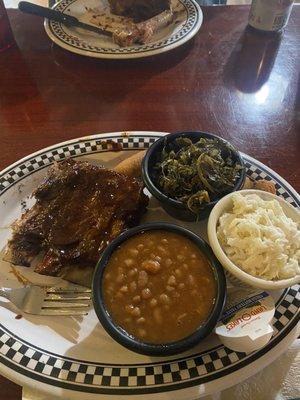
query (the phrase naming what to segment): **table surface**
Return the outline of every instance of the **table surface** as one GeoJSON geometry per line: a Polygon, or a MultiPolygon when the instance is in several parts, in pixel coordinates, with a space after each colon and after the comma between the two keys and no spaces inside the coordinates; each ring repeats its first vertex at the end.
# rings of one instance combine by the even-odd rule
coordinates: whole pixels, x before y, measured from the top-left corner
{"type": "MultiPolygon", "coordinates": [[[[16,10],[8,10],[17,45],[1,55],[0,72],[0,142],[3,149],[0,154],[0,169],[5,167],[24,156],[41,148],[66,140],[96,133],[129,130],[174,131],[201,130],[211,132],[229,140],[240,150],[258,159],[276,171],[299,191],[300,185],[299,153],[300,147],[300,94],[298,78],[300,67],[299,47],[300,37],[300,6],[295,5],[288,25],[283,36],[269,36],[256,33],[246,28],[249,6],[203,7],[204,19],[203,25],[194,40],[178,49],[152,58],[120,61],[90,59],[72,54],[52,44],[45,33],[41,18],[21,14],[16,10]]],[[[21,396],[20,388],[0,377],[1,398],[18,400],[21,396]]]]}

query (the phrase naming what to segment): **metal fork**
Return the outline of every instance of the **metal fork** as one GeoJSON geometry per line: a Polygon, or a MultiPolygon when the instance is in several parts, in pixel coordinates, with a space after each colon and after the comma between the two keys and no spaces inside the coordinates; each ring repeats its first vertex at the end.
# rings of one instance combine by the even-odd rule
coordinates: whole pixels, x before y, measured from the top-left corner
{"type": "Polygon", "coordinates": [[[55,287],[43,287],[32,285],[21,288],[15,289],[0,287],[0,296],[1,296],[9,300],[22,311],[29,314],[41,315],[64,316],[83,315],[87,314],[89,308],[91,303],[91,290],[80,286],[67,288],[55,287]]]}

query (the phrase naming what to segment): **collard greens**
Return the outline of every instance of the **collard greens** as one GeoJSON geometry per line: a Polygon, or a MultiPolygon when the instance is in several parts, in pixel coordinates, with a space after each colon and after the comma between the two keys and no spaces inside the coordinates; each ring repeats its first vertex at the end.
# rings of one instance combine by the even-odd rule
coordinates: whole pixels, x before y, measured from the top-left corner
{"type": "Polygon", "coordinates": [[[202,138],[194,144],[189,138],[177,138],[174,144],[165,145],[161,154],[161,159],[157,162],[156,167],[158,184],[162,192],[169,197],[182,202],[186,205],[189,210],[197,215],[204,205],[221,197],[230,191],[235,184],[238,178],[242,168],[236,161],[236,150],[230,145],[216,139],[202,138]]]}

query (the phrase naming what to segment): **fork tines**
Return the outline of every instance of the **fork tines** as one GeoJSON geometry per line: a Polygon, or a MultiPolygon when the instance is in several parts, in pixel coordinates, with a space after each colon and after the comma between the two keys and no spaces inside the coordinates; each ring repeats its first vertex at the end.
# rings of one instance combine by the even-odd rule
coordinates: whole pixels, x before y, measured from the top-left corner
{"type": "Polygon", "coordinates": [[[46,288],[47,293],[91,293],[91,289],[83,287],[75,286],[77,287],[50,287],[46,288]]]}
{"type": "Polygon", "coordinates": [[[91,300],[91,289],[83,288],[61,288],[51,287],[53,288],[48,288],[47,287],[45,300],[91,300]]]}
{"type": "Polygon", "coordinates": [[[46,295],[42,307],[42,313],[49,315],[83,315],[87,314],[89,308],[91,303],[91,289],[78,287],[62,288],[54,287],[46,288],[46,295]]]}

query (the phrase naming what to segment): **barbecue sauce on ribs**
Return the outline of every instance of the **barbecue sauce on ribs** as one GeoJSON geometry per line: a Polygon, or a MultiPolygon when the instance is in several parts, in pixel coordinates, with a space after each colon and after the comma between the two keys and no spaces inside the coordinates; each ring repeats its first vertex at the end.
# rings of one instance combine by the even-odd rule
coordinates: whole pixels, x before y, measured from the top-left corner
{"type": "Polygon", "coordinates": [[[59,276],[62,269],[66,266],[79,265],[83,268],[88,267],[94,268],[101,253],[110,242],[124,230],[137,224],[145,210],[149,199],[144,195],[142,184],[135,179],[101,167],[92,165],[87,162],[76,162],[72,158],[52,165],[45,180],[32,195],[36,198],[36,204],[22,215],[22,217],[13,224],[13,236],[8,245],[13,263],[30,266],[31,260],[43,250],[44,254],[42,261],[36,266],[35,271],[41,274],[59,276]]]}

